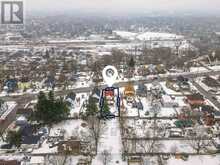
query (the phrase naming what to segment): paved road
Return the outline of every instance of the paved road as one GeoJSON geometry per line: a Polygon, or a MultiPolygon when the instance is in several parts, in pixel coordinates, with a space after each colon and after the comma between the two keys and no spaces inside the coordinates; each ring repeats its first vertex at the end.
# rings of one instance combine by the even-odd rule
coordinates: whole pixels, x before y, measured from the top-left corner
{"type": "Polygon", "coordinates": [[[216,96],[208,92],[202,87],[201,86],[201,85],[193,80],[191,80],[192,83],[202,95],[203,95],[210,101],[220,110],[220,103],[215,99],[213,98],[216,96]]]}
{"type": "Polygon", "coordinates": [[[200,65],[208,70],[212,71],[213,69],[205,64],[201,62],[198,62],[200,65]]]}
{"type": "MultiPolygon", "coordinates": [[[[203,76],[208,75],[216,75],[220,74],[220,70],[216,71],[212,71],[194,72],[186,72],[175,74],[164,74],[158,75],[158,77],[157,81],[164,81],[168,78],[175,78],[181,75],[187,78],[193,79],[194,78],[203,76]]],[[[15,101],[19,103],[27,103],[32,100],[34,100],[36,99],[38,94],[36,93],[31,93],[29,94],[25,94],[17,96],[8,96],[0,97],[2,99],[6,101],[15,101]]],[[[55,91],[55,95],[58,96],[63,96],[69,93],[70,92],[80,93],[91,92],[93,88],[93,86],[89,86],[91,87],[83,87],[72,89],[65,90],[59,91],[55,91]]],[[[137,85],[141,82],[142,83],[150,83],[154,81],[152,78],[152,76],[149,76],[145,78],[136,79],[138,80],[123,81],[116,83],[115,86],[122,87],[124,87],[126,84],[131,83],[135,85],[137,85]]],[[[107,86],[104,84],[105,85],[100,85],[99,88],[103,88],[107,86]]]]}

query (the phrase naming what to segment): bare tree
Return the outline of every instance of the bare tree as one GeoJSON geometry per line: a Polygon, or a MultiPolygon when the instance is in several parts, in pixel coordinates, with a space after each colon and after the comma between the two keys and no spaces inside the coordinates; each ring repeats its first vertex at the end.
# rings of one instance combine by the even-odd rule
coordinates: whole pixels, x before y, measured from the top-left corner
{"type": "Polygon", "coordinates": [[[103,150],[100,156],[101,161],[102,159],[103,165],[107,165],[111,162],[112,158],[112,156],[111,152],[110,152],[107,150],[103,150]]]}
{"type": "Polygon", "coordinates": [[[200,126],[196,125],[193,130],[194,134],[196,134],[196,136],[192,137],[188,137],[190,138],[189,141],[188,140],[190,146],[195,150],[197,154],[201,152],[202,150],[206,150],[209,145],[210,147],[211,141],[211,139],[207,137],[206,131],[204,127],[202,126],[200,126]]]}
{"type": "Polygon", "coordinates": [[[90,67],[92,72],[95,74],[100,74],[101,67],[101,63],[99,61],[95,61],[97,62],[92,63],[90,67]]]}
{"type": "Polygon", "coordinates": [[[0,110],[2,110],[5,102],[1,99],[0,100],[0,110]]]}
{"type": "Polygon", "coordinates": [[[161,128],[158,126],[156,122],[153,122],[151,126],[149,127],[147,127],[146,123],[144,124],[143,122],[141,129],[144,132],[142,133],[146,139],[144,140],[138,140],[138,144],[137,144],[144,153],[149,153],[158,152],[158,151],[162,146],[163,148],[163,143],[162,145],[161,141],[157,140],[157,137],[159,137],[161,132],[161,128]]]}
{"type": "Polygon", "coordinates": [[[152,105],[150,110],[153,112],[154,116],[154,118],[157,117],[158,113],[159,114],[161,110],[161,105],[159,101],[160,100],[156,100],[152,102],[152,105]]]}
{"type": "Polygon", "coordinates": [[[198,155],[202,150],[206,150],[207,148],[210,144],[210,140],[205,140],[204,137],[200,136],[196,136],[198,137],[194,137],[196,138],[194,139],[189,140],[189,143],[191,147],[195,150],[198,155]]]}
{"type": "Polygon", "coordinates": [[[167,160],[163,160],[160,154],[159,156],[158,154],[157,159],[158,165],[167,165],[167,160]]]}
{"type": "Polygon", "coordinates": [[[68,159],[67,155],[62,156],[54,155],[50,155],[49,157],[49,155],[45,157],[45,165],[65,165],[67,161],[67,157],[68,159]]]}
{"type": "MultiPolygon", "coordinates": [[[[5,100],[0,99],[0,111],[3,111],[8,108],[7,104],[3,101],[5,100]]],[[[4,130],[0,129],[0,136],[3,142],[4,140],[5,142],[4,134],[4,130]]]]}
{"type": "Polygon", "coordinates": [[[88,123],[90,138],[94,141],[96,148],[96,152],[97,154],[98,144],[99,138],[101,137],[104,131],[104,126],[99,119],[94,116],[89,116],[87,121],[88,123]]]}
{"type": "Polygon", "coordinates": [[[3,131],[0,131],[0,136],[3,142],[4,140],[5,142],[4,133],[3,131]]]}
{"type": "Polygon", "coordinates": [[[145,135],[146,136],[146,140],[139,140],[137,145],[139,146],[142,151],[142,152],[147,153],[151,153],[158,152],[160,148],[161,149],[163,147],[163,143],[162,145],[161,141],[157,140],[156,135],[155,137],[151,137],[149,130],[145,135]]]}

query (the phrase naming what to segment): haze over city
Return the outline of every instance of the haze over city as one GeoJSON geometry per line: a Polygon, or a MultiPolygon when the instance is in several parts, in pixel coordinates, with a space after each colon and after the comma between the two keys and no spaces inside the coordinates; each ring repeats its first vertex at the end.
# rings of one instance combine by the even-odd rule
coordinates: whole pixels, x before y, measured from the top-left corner
{"type": "Polygon", "coordinates": [[[47,12],[51,13],[58,12],[62,13],[69,12],[74,12],[78,11],[83,12],[100,13],[109,13],[113,14],[117,13],[118,14],[139,13],[162,12],[166,12],[171,13],[169,12],[185,13],[189,12],[193,13],[200,12],[198,13],[220,14],[219,10],[220,2],[219,0],[161,0],[64,0],[60,1],[48,0],[26,0],[26,8],[28,12],[39,11],[47,12]]]}

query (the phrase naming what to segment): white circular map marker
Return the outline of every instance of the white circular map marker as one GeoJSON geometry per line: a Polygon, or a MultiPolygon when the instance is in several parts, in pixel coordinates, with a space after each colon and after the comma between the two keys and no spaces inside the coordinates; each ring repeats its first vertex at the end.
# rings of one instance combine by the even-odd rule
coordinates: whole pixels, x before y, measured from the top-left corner
{"type": "Polygon", "coordinates": [[[112,87],[112,86],[115,82],[118,76],[118,72],[116,68],[113,66],[109,65],[107,66],[103,69],[102,74],[104,81],[107,83],[108,87],[112,87]]]}

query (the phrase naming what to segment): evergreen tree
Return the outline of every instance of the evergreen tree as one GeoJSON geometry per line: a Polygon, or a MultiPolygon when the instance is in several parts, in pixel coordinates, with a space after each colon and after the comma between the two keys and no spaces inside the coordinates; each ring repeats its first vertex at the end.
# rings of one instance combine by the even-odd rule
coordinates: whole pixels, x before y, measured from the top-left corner
{"type": "Polygon", "coordinates": [[[48,108],[44,106],[47,105],[47,99],[44,93],[42,92],[40,92],[38,96],[38,101],[36,105],[36,110],[37,110],[34,115],[34,117],[38,120],[44,120],[44,115],[47,111],[46,109],[48,108]]]}
{"type": "Polygon", "coordinates": [[[48,97],[51,102],[54,102],[54,95],[53,91],[51,91],[48,93],[48,97]]]}
{"type": "Polygon", "coordinates": [[[135,66],[135,62],[133,57],[131,57],[129,61],[128,66],[132,68],[135,66]]]}
{"type": "Polygon", "coordinates": [[[48,60],[50,57],[50,52],[47,50],[46,49],[45,56],[48,60]]]}
{"type": "Polygon", "coordinates": [[[12,145],[15,145],[17,148],[20,147],[22,140],[21,132],[19,131],[17,132],[13,131],[9,131],[7,134],[6,141],[12,145]]]}
{"type": "Polygon", "coordinates": [[[107,102],[107,99],[105,97],[104,102],[103,109],[103,113],[108,114],[110,111],[110,109],[107,102]]]}
{"type": "Polygon", "coordinates": [[[4,104],[4,102],[1,98],[0,100],[0,110],[1,110],[4,104]]]}
{"type": "Polygon", "coordinates": [[[61,98],[56,100],[54,97],[54,93],[52,92],[53,91],[49,92],[48,96],[44,96],[46,95],[42,92],[41,91],[38,97],[38,101],[36,106],[36,110],[34,113],[34,119],[38,120],[36,121],[41,121],[45,123],[50,123],[58,121],[60,121],[64,118],[66,118],[69,114],[70,109],[69,108],[66,102],[61,98]]]}
{"type": "Polygon", "coordinates": [[[89,116],[94,116],[98,113],[98,109],[95,98],[93,98],[90,96],[88,100],[88,102],[86,106],[86,115],[89,116]]]}

